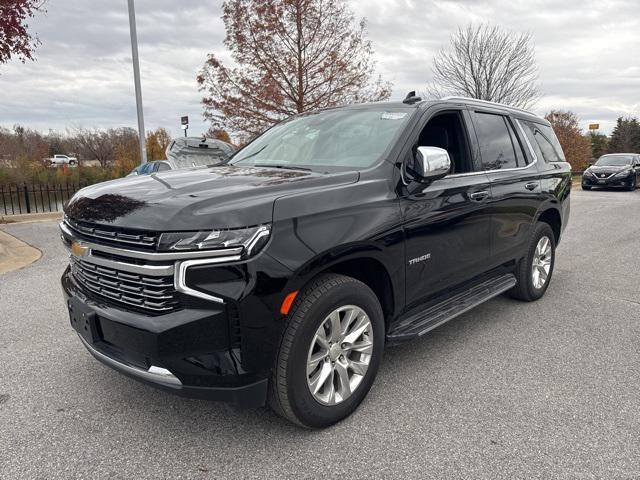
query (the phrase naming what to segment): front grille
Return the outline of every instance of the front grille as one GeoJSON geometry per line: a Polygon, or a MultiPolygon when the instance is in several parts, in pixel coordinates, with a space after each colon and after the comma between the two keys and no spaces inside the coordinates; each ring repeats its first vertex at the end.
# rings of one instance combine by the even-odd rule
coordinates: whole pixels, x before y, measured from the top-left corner
{"type": "Polygon", "coordinates": [[[89,292],[103,298],[146,313],[157,314],[165,313],[179,309],[180,305],[173,283],[173,276],[146,276],[105,267],[71,257],[71,272],[78,283],[89,292]]]}
{"type": "Polygon", "coordinates": [[[155,250],[158,239],[158,234],[154,232],[126,229],[76,221],[66,217],[64,221],[68,227],[81,237],[88,239],[96,240],[98,243],[109,244],[126,248],[135,247],[146,250],[155,250]]]}
{"type": "Polygon", "coordinates": [[[599,179],[606,179],[613,175],[613,173],[607,172],[598,172],[593,174],[599,179]]]}

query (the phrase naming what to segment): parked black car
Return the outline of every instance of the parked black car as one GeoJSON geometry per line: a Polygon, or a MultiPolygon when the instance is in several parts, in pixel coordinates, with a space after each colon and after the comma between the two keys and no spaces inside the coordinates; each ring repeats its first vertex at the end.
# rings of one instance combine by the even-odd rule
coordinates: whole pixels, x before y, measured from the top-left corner
{"type": "Polygon", "coordinates": [[[621,153],[617,154],[609,154],[601,156],[598,160],[583,173],[582,182],[582,190],[589,190],[593,187],[604,187],[623,188],[632,191],[637,187],[640,177],[640,154],[626,153],[621,153]]]}
{"type": "Polygon", "coordinates": [[[556,248],[569,218],[571,172],[549,122],[528,112],[492,103],[460,98],[425,101],[410,95],[404,102],[357,105],[298,115],[273,127],[237,153],[228,166],[168,172],[157,177],[141,176],[90,186],[77,193],[67,205],[60,232],[71,252],[70,265],[61,277],[72,325],[86,348],[102,362],[127,375],[178,394],[233,402],[247,406],[269,405],[281,415],[305,427],[325,427],[347,416],[359,405],[373,384],[386,345],[412,340],[481,303],[504,292],[527,302],[541,298],[550,284],[556,248]]]}
{"type": "Polygon", "coordinates": [[[228,161],[237,149],[232,145],[220,140],[203,137],[179,137],[171,141],[166,150],[166,160],[153,160],[134,168],[128,176],[147,175],[164,171],[185,168],[222,165],[228,161]]]}

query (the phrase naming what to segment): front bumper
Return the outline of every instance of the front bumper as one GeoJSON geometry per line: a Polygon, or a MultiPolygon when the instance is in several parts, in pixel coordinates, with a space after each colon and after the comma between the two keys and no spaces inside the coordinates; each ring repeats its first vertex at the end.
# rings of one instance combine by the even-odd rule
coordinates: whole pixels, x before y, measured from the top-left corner
{"type": "Polygon", "coordinates": [[[78,334],[83,344],[94,357],[106,365],[126,375],[169,392],[188,397],[232,402],[241,406],[252,407],[265,405],[269,377],[263,373],[250,373],[243,370],[240,351],[230,342],[229,318],[226,305],[222,304],[200,308],[187,308],[157,316],[150,316],[117,308],[96,298],[87,297],[67,267],[62,277],[61,282],[69,312],[71,325],[78,334]]]}

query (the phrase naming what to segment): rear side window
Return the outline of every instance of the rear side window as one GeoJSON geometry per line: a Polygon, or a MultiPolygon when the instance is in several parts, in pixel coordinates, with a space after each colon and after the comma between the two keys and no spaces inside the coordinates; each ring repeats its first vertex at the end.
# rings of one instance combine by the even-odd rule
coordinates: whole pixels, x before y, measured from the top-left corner
{"type": "MultiPolygon", "coordinates": [[[[518,166],[516,151],[514,147],[514,142],[520,147],[517,139],[514,134],[510,132],[510,126],[506,118],[502,115],[485,113],[479,112],[475,112],[474,116],[478,142],[482,161],[482,170],[494,170],[510,168],[514,168],[518,166]]],[[[522,152],[520,149],[520,156],[522,156],[522,152]]]]}
{"type": "Polygon", "coordinates": [[[160,162],[159,164],[158,162],[158,166],[157,170],[160,171],[165,171],[170,170],[170,166],[164,163],[160,162]]]}
{"type": "Polygon", "coordinates": [[[521,121],[527,136],[538,156],[542,156],[546,162],[562,162],[566,161],[560,144],[553,130],[550,126],[527,121],[521,121]]]}

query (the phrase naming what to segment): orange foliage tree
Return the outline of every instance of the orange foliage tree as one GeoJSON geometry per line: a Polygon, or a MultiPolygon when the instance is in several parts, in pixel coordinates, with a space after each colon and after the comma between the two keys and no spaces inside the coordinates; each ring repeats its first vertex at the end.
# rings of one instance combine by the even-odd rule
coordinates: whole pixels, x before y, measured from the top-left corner
{"type": "Polygon", "coordinates": [[[160,127],[155,130],[149,131],[146,136],[146,151],[148,160],[166,160],[166,150],[171,141],[171,137],[166,129],[160,127]]]}
{"type": "Polygon", "coordinates": [[[564,152],[566,158],[574,171],[581,171],[585,169],[589,166],[589,162],[592,156],[590,139],[584,136],[579,126],[579,121],[575,113],[570,111],[552,110],[545,117],[551,124],[564,152]]]}
{"type": "Polygon", "coordinates": [[[373,48],[366,36],[366,20],[357,21],[345,0],[228,0],[223,3],[223,19],[226,31],[225,43],[235,63],[234,67],[226,66],[215,54],[210,54],[197,79],[204,96],[203,101],[206,118],[210,120],[215,128],[223,128],[246,139],[258,134],[275,123],[293,114],[349,103],[381,100],[390,97],[390,84],[374,76],[373,48]]]}

